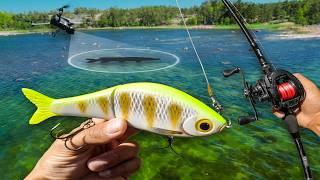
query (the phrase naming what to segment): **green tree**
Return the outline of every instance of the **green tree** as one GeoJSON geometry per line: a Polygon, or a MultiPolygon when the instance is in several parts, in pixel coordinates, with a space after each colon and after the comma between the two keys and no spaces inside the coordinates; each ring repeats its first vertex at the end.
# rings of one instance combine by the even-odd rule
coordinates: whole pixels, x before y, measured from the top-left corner
{"type": "Polygon", "coordinates": [[[4,29],[5,30],[10,28],[13,27],[14,23],[13,16],[9,13],[4,12],[0,12],[0,29],[4,29]]]}
{"type": "MultiPolygon", "coordinates": [[[[171,25],[181,21],[177,7],[163,6],[147,6],[145,7],[127,9],[115,8],[110,8],[105,10],[101,10],[90,8],[76,8],[73,12],[69,11],[65,12],[64,17],[75,19],[81,19],[83,23],[80,27],[104,27],[108,26],[112,27],[127,26],[148,26],[171,25]]],[[[286,0],[282,2],[258,4],[245,1],[237,0],[234,4],[239,10],[248,23],[261,23],[279,21],[288,21],[303,25],[320,23],[320,0],[286,0]]],[[[235,22],[228,12],[221,0],[209,0],[202,3],[201,5],[188,8],[183,8],[182,10],[187,20],[187,24],[192,25],[230,24],[234,24],[235,22]]],[[[39,23],[44,22],[48,22],[51,16],[57,12],[52,11],[45,13],[33,12],[14,14],[3,12],[0,13],[0,29],[17,29],[40,28],[38,27],[32,27],[31,22],[39,23]]]]}
{"type": "Polygon", "coordinates": [[[303,8],[299,8],[297,11],[295,18],[295,21],[297,24],[306,25],[308,24],[308,22],[305,16],[304,15],[305,13],[303,8]]]}
{"type": "Polygon", "coordinates": [[[305,12],[305,15],[308,21],[308,24],[319,24],[320,22],[320,1],[314,0],[315,1],[310,1],[310,5],[309,3],[307,12],[305,12]]]}
{"type": "Polygon", "coordinates": [[[194,15],[193,17],[188,18],[187,23],[186,21],[187,25],[197,25],[198,24],[197,19],[194,15]]]}

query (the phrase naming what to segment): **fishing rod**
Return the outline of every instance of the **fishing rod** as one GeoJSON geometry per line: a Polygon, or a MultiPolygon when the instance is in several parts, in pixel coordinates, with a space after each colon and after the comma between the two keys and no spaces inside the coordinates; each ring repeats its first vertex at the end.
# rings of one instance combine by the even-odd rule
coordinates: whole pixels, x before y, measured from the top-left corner
{"type": "Polygon", "coordinates": [[[238,121],[240,125],[248,124],[258,120],[258,114],[255,105],[257,101],[262,102],[271,102],[274,109],[282,112],[286,115],[282,118],[286,126],[288,131],[292,137],[296,146],[303,169],[304,173],[304,178],[307,180],[312,180],[312,174],[300,135],[299,131],[299,127],[295,113],[299,108],[300,104],[305,100],[305,91],[300,81],[291,73],[285,70],[273,68],[272,63],[268,62],[259,45],[253,36],[253,32],[248,29],[245,24],[245,20],[235,6],[228,0],[222,0],[222,1],[239,26],[241,30],[244,34],[253,50],[258,60],[262,70],[263,76],[255,85],[251,85],[246,81],[243,73],[238,67],[230,70],[225,70],[223,74],[225,77],[229,77],[237,73],[240,73],[242,77],[244,85],[244,95],[249,100],[254,112],[254,116],[240,117],[238,121]]]}

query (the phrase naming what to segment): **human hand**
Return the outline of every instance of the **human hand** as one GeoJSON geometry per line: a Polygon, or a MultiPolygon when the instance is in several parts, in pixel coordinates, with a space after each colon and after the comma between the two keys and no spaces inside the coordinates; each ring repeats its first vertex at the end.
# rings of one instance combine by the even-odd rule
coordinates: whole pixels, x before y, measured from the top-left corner
{"type": "Polygon", "coordinates": [[[95,126],[84,130],[77,134],[67,142],[68,147],[76,149],[80,147],[84,146],[80,151],[74,151],[70,150],[65,147],[64,141],[60,140],[56,140],[38,162],[32,171],[25,179],[107,179],[124,179],[129,175],[136,171],[139,167],[141,161],[137,157],[138,147],[135,143],[125,142],[128,137],[134,134],[136,130],[130,127],[127,127],[126,121],[119,119],[112,119],[108,121],[97,119],[93,119],[95,126]]]}
{"type": "MultiPolygon", "coordinates": [[[[318,87],[312,82],[301,74],[294,74],[299,80],[302,84],[304,88],[306,93],[306,97],[302,104],[301,105],[300,111],[298,111],[296,115],[298,122],[301,127],[307,128],[311,130],[319,136],[320,136],[320,91],[318,87]]],[[[277,117],[281,118],[285,117],[283,113],[278,111],[274,111],[274,113],[277,117]]]]}

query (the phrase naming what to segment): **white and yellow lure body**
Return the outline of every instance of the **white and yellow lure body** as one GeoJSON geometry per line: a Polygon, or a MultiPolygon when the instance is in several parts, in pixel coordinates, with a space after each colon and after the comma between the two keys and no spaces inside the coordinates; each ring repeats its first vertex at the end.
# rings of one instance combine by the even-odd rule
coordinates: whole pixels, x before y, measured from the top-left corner
{"type": "Polygon", "coordinates": [[[29,124],[37,124],[51,117],[58,116],[69,116],[110,119],[116,117],[127,120],[130,125],[138,129],[144,130],[163,135],[188,137],[195,136],[204,136],[219,132],[226,126],[227,122],[221,115],[206,105],[195,98],[179,90],[165,85],[153,83],[131,83],[117,86],[93,93],[80,96],[62,99],[52,99],[37,92],[29,89],[21,89],[26,97],[38,107],[38,109],[30,120],[29,124]]]}

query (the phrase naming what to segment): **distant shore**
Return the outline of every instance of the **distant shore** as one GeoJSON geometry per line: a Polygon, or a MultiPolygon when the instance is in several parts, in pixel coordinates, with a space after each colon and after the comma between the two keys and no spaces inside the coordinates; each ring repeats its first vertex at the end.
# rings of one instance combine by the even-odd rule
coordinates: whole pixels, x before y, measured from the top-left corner
{"type": "Polygon", "coordinates": [[[50,29],[33,29],[31,30],[13,30],[1,31],[0,29],[0,36],[9,36],[20,35],[27,34],[42,33],[48,33],[53,31],[50,29]]]}
{"type": "MultiPolygon", "coordinates": [[[[283,36],[293,37],[292,36],[320,37],[320,25],[301,26],[293,23],[280,23],[276,24],[268,23],[262,23],[260,24],[251,24],[248,26],[250,29],[261,30],[267,30],[282,31],[283,36]]],[[[83,31],[106,30],[119,30],[152,29],[183,29],[186,27],[179,25],[169,25],[165,26],[144,26],[122,27],[113,27],[91,28],[79,28],[76,30],[83,31]]],[[[0,36],[9,36],[26,34],[41,33],[48,33],[52,32],[52,29],[45,28],[47,29],[42,29],[20,30],[16,30],[0,31],[0,36]]],[[[210,29],[215,30],[235,30],[240,28],[236,25],[198,25],[196,26],[188,26],[189,29],[208,30],[210,29]]]]}

